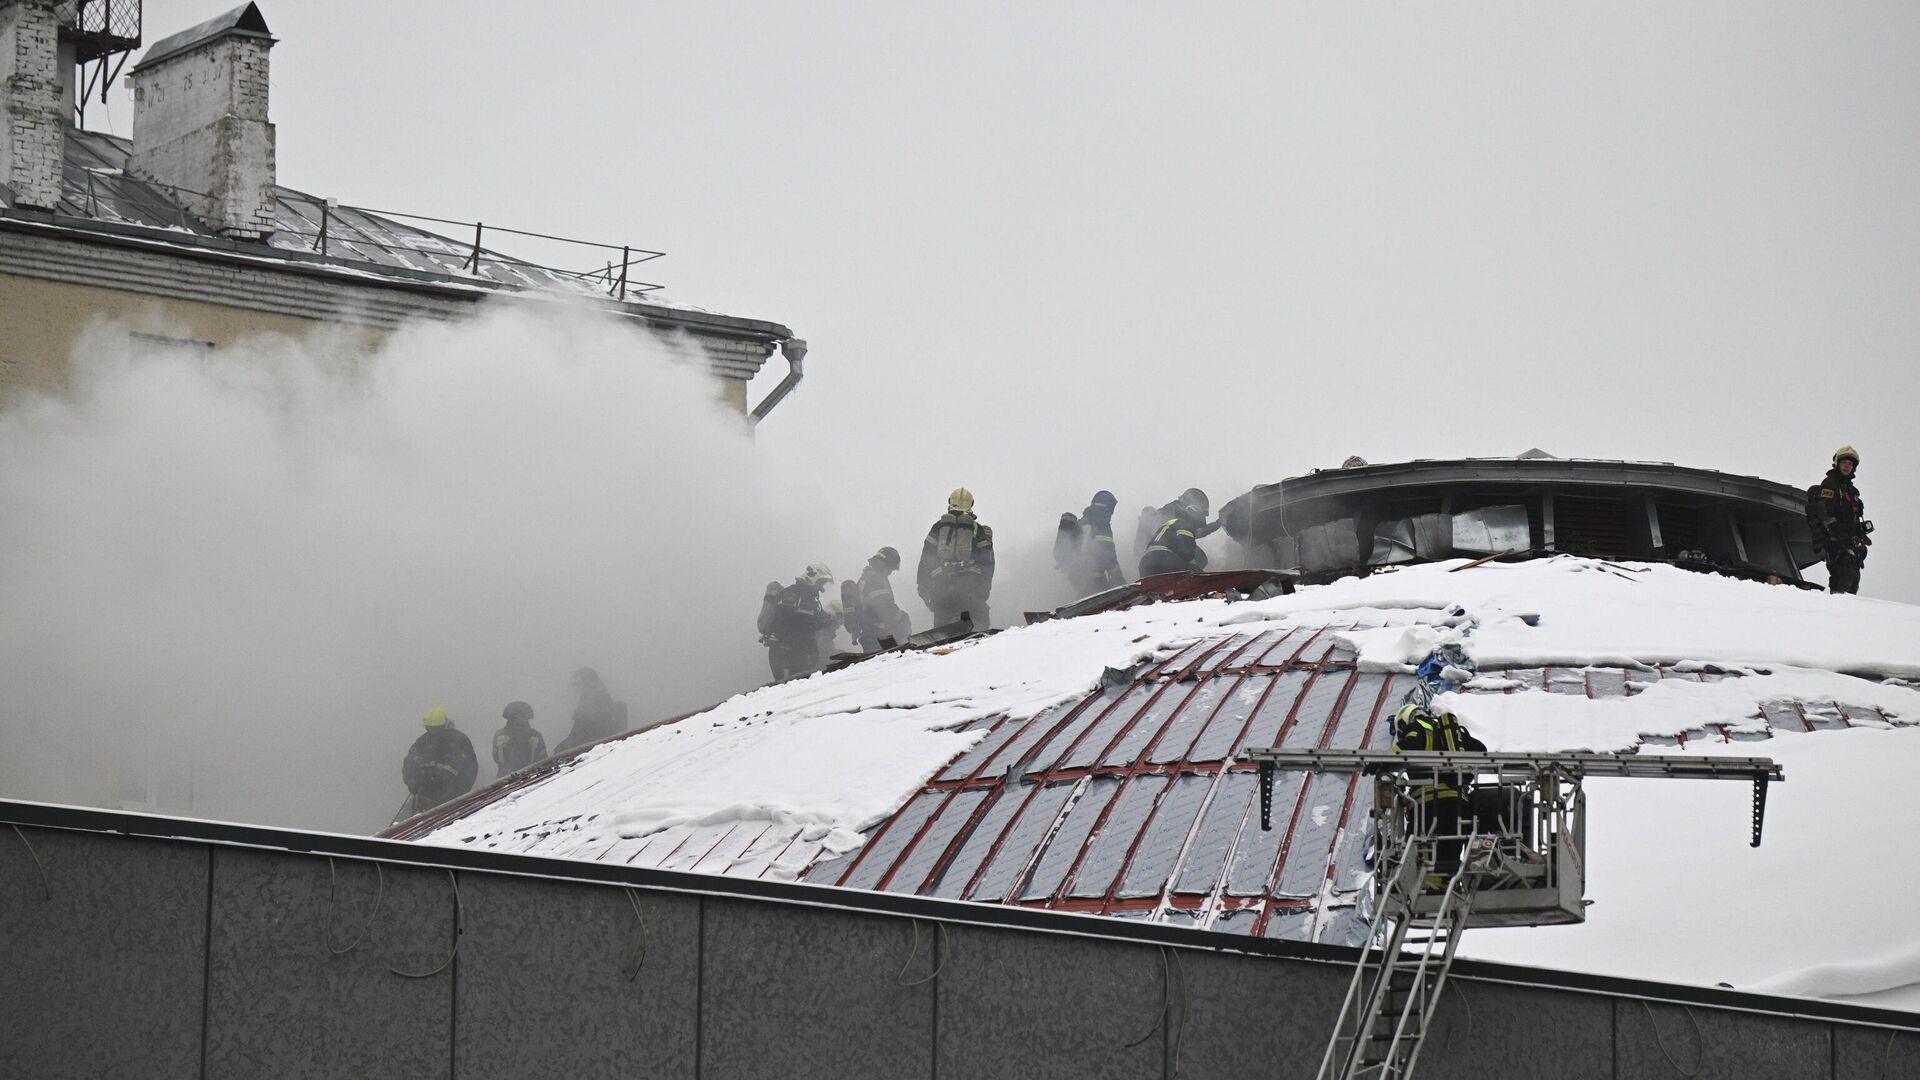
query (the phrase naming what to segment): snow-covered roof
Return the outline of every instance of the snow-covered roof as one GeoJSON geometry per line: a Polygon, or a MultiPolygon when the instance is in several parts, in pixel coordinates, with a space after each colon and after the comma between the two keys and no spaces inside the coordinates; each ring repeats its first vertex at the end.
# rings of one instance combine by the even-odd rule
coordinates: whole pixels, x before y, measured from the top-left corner
{"type": "Polygon", "coordinates": [[[1884,961],[1884,928],[1853,895],[1910,896],[1920,871],[1880,851],[1890,837],[1913,834],[1920,812],[1884,794],[1904,791],[1920,710],[1920,608],[1645,566],[1563,557],[1509,565],[1428,564],[1258,600],[1201,599],[1049,621],[933,650],[884,654],[838,672],[759,689],[676,723],[608,741],[550,768],[506,782],[402,834],[439,844],[808,882],[1165,921],[1229,933],[1346,942],[1356,939],[1363,813],[1349,776],[1282,779],[1272,833],[1259,830],[1253,773],[1235,755],[1252,746],[1385,746],[1388,716],[1412,684],[1411,665],[1445,642],[1463,643],[1481,674],[1443,701],[1494,749],[1761,753],[1786,763],[1788,782],[1774,796],[1764,848],[1746,848],[1745,793],[1653,781],[1596,781],[1588,785],[1592,915],[1583,927],[1475,933],[1465,952],[1645,977],[1849,994],[1900,1006],[1899,987],[1920,983],[1920,950],[1884,961]],[[1802,913],[1791,935],[1772,934],[1782,910],[1802,913]],[[1847,877],[1799,872],[1839,861],[1847,877]]]}

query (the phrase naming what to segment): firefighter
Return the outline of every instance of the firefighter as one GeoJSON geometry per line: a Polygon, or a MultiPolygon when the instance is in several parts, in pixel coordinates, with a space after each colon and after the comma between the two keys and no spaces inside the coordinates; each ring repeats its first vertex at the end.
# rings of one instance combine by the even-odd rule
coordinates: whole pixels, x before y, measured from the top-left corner
{"type": "Polygon", "coordinates": [[[1861,571],[1871,541],[1872,523],[1864,519],[1864,505],[1855,483],[1860,455],[1850,446],[1842,446],[1833,455],[1831,469],[1812,494],[1809,514],[1816,551],[1824,554],[1829,577],[1829,593],[1858,593],[1861,571]]]}
{"type": "Polygon", "coordinates": [[[1218,522],[1208,523],[1209,501],[1205,493],[1198,488],[1189,488],[1177,499],[1161,508],[1151,539],[1140,561],[1140,577],[1175,572],[1204,570],[1207,564],[1206,553],[1199,548],[1197,541],[1218,528],[1218,522]]]}
{"type": "Polygon", "coordinates": [[[411,746],[403,763],[403,780],[412,796],[412,814],[422,813],[471,790],[477,775],[477,762],[471,742],[465,734],[457,730],[442,707],[436,706],[427,710],[422,719],[425,730],[411,746]]]}
{"type": "Polygon", "coordinates": [[[504,708],[502,715],[506,723],[493,736],[492,755],[496,768],[496,779],[545,759],[549,753],[542,734],[529,723],[534,714],[529,704],[523,701],[513,701],[504,708]]]}
{"type": "Polygon", "coordinates": [[[911,634],[911,620],[896,602],[890,579],[891,574],[900,568],[902,560],[897,549],[887,546],[879,549],[868,561],[856,585],[856,606],[849,613],[848,629],[862,652],[874,652],[882,648],[881,637],[891,638],[895,644],[904,643],[911,634]]]}
{"type": "Polygon", "coordinates": [[[948,511],[935,522],[925,539],[917,573],[918,594],[932,612],[934,626],[944,626],[968,615],[975,630],[991,626],[988,601],[996,568],[991,528],[979,522],[973,512],[974,498],[967,488],[957,488],[949,496],[948,511]]]}
{"type": "MultiPolygon", "coordinates": [[[[1437,846],[1436,865],[1448,874],[1457,867],[1464,843],[1462,826],[1471,782],[1471,774],[1411,768],[1407,773],[1414,783],[1411,794],[1424,810],[1424,831],[1443,837],[1437,846]]],[[[1486,751],[1486,746],[1466,729],[1454,714],[1443,710],[1436,713],[1414,702],[1403,705],[1395,715],[1395,749],[1402,751],[1486,751]]],[[[1436,883],[1430,879],[1426,884],[1432,888],[1436,883]]],[[[1436,884],[1444,888],[1444,879],[1436,884]]]]}
{"type": "Polygon", "coordinates": [[[822,667],[821,644],[822,631],[831,629],[835,619],[821,604],[821,592],[833,579],[833,574],[824,563],[814,562],[790,585],[783,587],[771,582],[763,601],[759,625],[762,643],[767,645],[772,676],[775,681],[811,674],[822,667]]]}
{"type": "Polygon", "coordinates": [[[614,701],[595,669],[583,666],[572,675],[571,684],[577,696],[577,701],[568,735],[553,752],[559,754],[606,738],[624,730],[624,703],[614,701]]]}
{"type": "Polygon", "coordinates": [[[1124,584],[1125,578],[1120,568],[1112,525],[1112,515],[1118,501],[1110,491],[1102,490],[1095,493],[1086,509],[1077,517],[1069,513],[1063,515],[1056,543],[1056,563],[1067,576],[1078,597],[1090,596],[1124,584]]]}

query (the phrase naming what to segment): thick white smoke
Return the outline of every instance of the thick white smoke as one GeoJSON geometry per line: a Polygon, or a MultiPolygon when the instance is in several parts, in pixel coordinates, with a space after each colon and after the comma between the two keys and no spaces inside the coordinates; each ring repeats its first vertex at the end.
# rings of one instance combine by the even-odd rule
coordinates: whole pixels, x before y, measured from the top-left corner
{"type": "MultiPolygon", "coordinates": [[[[645,333],[589,312],[514,306],[459,324],[411,325],[372,347],[347,334],[258,338],[201,357],[129,345],[125,327],[102,322],[77,347],[71,394],[16,402],[0,418],[0,795],[101,805],[143,800],[204,816],[353,831],[384,827],[404,797],[397,766],[427,706],[442,705],[472,738],[488,781],[487,742],[507,701],[528,700],[551,746],[568,734],[573,669],[594,665],[639,726],[711,703],[767,678],[753,624],[763,586],[823,557],[845,579],[883,542],[903,551],[897,592],[924,629],[911,581],[919,542],[953,482],[979,485],[983,519],[996,526],[1003,570],[993,599],[997,624],[1072,598],[1050,562],[1056,514],[1085,502],[1084,479],[1027,474],[1018,486],[933,455],[914,490],[878,490],[862,474],[863,447],[826,439],[755,439],[739,416],[719,404],[705,367],[645,333]]],[[[1137,501],[1128,498],[1116,520],[1124,558],[1137,501]]]]}

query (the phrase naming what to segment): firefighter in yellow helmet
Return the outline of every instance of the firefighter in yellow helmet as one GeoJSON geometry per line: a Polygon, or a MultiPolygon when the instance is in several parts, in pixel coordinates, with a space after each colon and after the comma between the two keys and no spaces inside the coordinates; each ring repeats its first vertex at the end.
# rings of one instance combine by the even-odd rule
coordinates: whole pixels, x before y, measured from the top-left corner
{"type": "Polygon", "coordinates": [[[436,706],[427,710],[421,720],[425,730],[413,743],[403,763],[403,779],[412,797],[411,814],[421,813],[471,790],[477,775],[477,762],[471,742],[466,735],[456,729],[443,708],[436,706]]]}
{"type": "Polygon", "coordinates": [[[1853,446],[1843,446],[1834,453],[1830,470],[1824,479],[1809,492],[1808,517],[1816,550],[1824,556],[1829,574],[1829,593],[1858,593],[1861,571],[1871,541],[1872,523],[1864,518],[1864,504],[1854,481],[1861,461],[1853,446]]]}
{"type": "MultiPolygon", "coordinates": [[[[1401,751],[1486,751],[1486,745],[1471,734],[1455,715],[1445,710],[1433,711],[1418,703],[1407,703],[1396,712],[1394,720],[1395,748],[1401,751]]],[[[1443,838],[1463,834],[1471,777],[1466,774],[1425,769],[1409,769],[1408,774],[1413,783],[1412,796],[1424,806],[1426,830],[1443,838]]],[[[1458,864],[1465,841],[1455,839],[1438,842],[1438,861],[1442,870],[1450,873],[1458,864]]]]}
{"type": "Polygon", "coordinates": [[[917,573],[918,593],[933,613],[933,626],[944,626],[967,616],[976,630],[990,627],[989,599],[995,570],[992,530],[975,518],[973,493],[963,487],[951,491],[947,512],[932,525],[924,542],[917,573]]]}

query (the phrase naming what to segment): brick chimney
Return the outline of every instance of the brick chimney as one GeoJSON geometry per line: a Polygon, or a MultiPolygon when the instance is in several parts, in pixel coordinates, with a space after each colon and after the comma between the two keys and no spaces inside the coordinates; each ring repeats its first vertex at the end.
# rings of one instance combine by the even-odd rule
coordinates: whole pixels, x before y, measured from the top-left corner
{"type": "Polygon", "coordinates": [[[250,3],[156,43],[132,71],[135,105],[130,173],[139,178],[168,186],[186,208],[220,234],[240,238],[263,238],[275,229],[275,129],[268,121],[268,53],[274,42],[256,5],[250,3]]]}
{"type": "Polygon", "coordinates": [[[59,26],[55,0],[0,0],[0,184],[6,185],[15,204],[52,210],[59,203],[66,115],[63,111],[63,91],[58,62],[59,26]]]}

